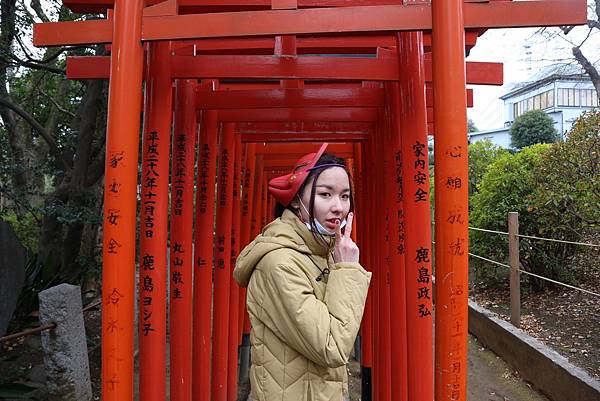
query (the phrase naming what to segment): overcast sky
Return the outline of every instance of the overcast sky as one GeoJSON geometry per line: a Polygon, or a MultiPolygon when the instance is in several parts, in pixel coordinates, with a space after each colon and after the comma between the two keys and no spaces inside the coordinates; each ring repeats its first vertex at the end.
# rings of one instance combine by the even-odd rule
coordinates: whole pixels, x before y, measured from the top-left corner
{"type": "MultiPolygon", "coordinates": [[[[509,87],[518,82],[525,82],[542,67],[559,63],[576,63],[572,56],[571,50],[573,45],[566,40],[553,34],[558,31],[554,28],[540,34],[538,28],[520,28],[518,29],[508,29],[490,30],[479,38],[476,45],[471,51],[467,61],[487,61],[502,62],[504,66],[504,79],[505,85],[502,87],[472,86],[474,90],[474,107],[468,110],[468,116],[472,119],[479,130],[483,130],[502,127],[504,122],[504,108],[503,103],[498,97],[507,92],[509,87]]],[[[600,33],[596,30],[582,46],[582,51],[590,61],[598,63],[600,59],[600,33]]],[[[584,27],[578,27],[565,38],[578,45],[588,33],[588,29],[584,27]]]]}

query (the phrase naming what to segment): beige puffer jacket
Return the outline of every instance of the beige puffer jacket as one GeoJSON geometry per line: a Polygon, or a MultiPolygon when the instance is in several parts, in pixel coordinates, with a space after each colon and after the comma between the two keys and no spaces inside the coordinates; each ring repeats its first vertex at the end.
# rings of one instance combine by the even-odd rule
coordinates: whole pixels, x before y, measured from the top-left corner
{"type": "Polygon", "coordinates": [[[330,253],[322,246],[318,244],[309,230],[291,211],[286,210],[281,218],[270,223],[257,238],[243,250],[237,260],[233,278],[242,286],[247,286],[247,305],[251,323],[252,364],[250,373],[252,401],[341,401],[343,396],[347,398],[347,364],[361,321],[371,276],[357,263],[334,263],[330,253]],[[329,275],[322,275],[321,271],[329,267],[329,275]]]}

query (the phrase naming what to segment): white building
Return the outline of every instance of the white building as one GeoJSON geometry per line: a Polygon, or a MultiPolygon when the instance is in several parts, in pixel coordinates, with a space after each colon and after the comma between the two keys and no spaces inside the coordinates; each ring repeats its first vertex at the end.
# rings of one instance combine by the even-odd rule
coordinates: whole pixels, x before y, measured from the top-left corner
{"type": "Polygon", "coordinates": [[[504,127],[500,128],[471,133],[467,135],[470,143],[485,139],[489,139],[495,144],[506,148],[510,148],[510,136],[509,129],[516,117],[528,111],[535,110],[542,110],[554,120],[556,130],[563,138],[565,132],[570,130],[575,120],[585,111],[598,106],[598,96],[588,75],[583,73],[581,69],[575,66],[563,65],[544,69],[534,75],[530,81],[513,86],[507,93],[500,97],[504,102],[504,127]]]}

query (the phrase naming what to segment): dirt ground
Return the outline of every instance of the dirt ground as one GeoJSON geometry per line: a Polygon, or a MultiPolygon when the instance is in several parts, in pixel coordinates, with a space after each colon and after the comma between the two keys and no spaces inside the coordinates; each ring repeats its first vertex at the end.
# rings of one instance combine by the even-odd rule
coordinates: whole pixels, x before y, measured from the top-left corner
{"type": "MultiPolygon", "coordinates": [[[[595,379],[600,379],[600,298],[573,290],[558,288],[552,288],[540,293],[522,294],[521,319],[521,328],[529,334],[552,348],[567,358],[575,365],[584,369],[595,379]]],[[[482,289],[472,292],[471,297],[480,305],[495,312],[502,318],[508,321],[510,313],[510,298],[509,291],[507,287],[498,289],[482,289]]],[[[595,287],[594,292],[600,287],[595,287]]]]}

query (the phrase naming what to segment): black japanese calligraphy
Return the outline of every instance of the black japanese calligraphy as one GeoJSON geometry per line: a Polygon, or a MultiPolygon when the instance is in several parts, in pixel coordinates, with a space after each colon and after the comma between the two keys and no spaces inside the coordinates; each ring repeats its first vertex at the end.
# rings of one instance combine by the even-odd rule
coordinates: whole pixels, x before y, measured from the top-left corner
{"type": "Polygon", "coordinates": [[[426,145],[423,144],[419,141],[418,141],[412,146],[415,156],[415,157],[419,158],[420,157],[426,157],[426,155],[423,151],[425,148],[426,150],[426,145]]]}
{"type": "Polygon", "coordinates": [[[419,247],[416,251],[416,255],[415,259],[417,263],[426,262],[430,262],[429,257],[429,248],[419,247]]]}
{"type": "Polygon", "coordinates": [[[460,146],[454,146],[449,150],[446,151],[445,154],[453,158],[458,158],[462,157],[462,146],[458,145],[460,146]]]}
{"type": "Polygon", "coordinates": [[[151,276],[147,275],[143,277],[142,289],[147,292],[153,292],[154,290],[153,280],[151,276]]]}
{"type": "Polygon", "coordinates": [[[118,249],[122,246],[118,241],[113,238],[111,238],[108,243],[107,247],[108,249],[108,253],[115,254],[117,254],[118,253],[118,249]]]}
{"type": "Polygon", "coordinates": [[[118,220],[120,217],[120,211],[119,209],[115,209],[109,208],[108,211],[107,220],[109,224],[114,225],[118,225],[118,220]]]}
{"type": "Polygon", "coordinates": [[[115,179],[112,179],[112,180],[108,187],[110,192],[114,193],[118,193],[121,186],[115,179]]]}
{"type": "Polygon", "coordinates": [[[183,284],[183,276],[181,272],[179,271],[173,271],[172,274],[172,282],[176,284],[183,284]]]}
{"type": "Polygon", "coordinates": [[[422,299],[425,298],[430,300],[430,289],[427,287],[419,287],[417,293],[417,297],[418,299],[422,299]]]}
{"type": "Polygon", "coordinates": [[[419,185],[423,185],[426,184],[426,178],[427,178],[426,174],[420,171],[418,171],[413,177],[413,182],[414,182],[419,185]]]}
{"type": "Polygon", "coordinates": [[[419,304],[418,307],[418,316],[421,318],[432,315],[430,311],[425,304],[419,304]]]}
{"type": "Polygon", "coordinates": [[[464,247],[465,239],[461,238],[457,238],[455,242],[454,240],[450,245],[451,253],[456,256],[459,256],[464,255],[464,247]]]}
{"type": "Polygon", "coordinates": [[[420,188],[418,188],[414,195],[414,201],[417,202],[423,202],[427,200],[427,198],[428,192],[427,192],[420,188]]]}
{"type": "Polygon", "coordinates": [[[150,332],[152,332],[156,330],[152,327],[151,323],[143,323],[143,329],[142,327],[143,334],[144,336],[148,336],[150,332]]]}
{"type": "Polygon", "coordinates": [[[118,167],[119,162],[121,162],[124,158],[124,152],[122,151],[120,152],[114,152],[110,154],[109,162],[110,168],[114,168],[118,167]]]}
{"type": "Polygon", "coordinates": [[[422,267],[418,269],[419,276],[417,280],[418,283],[429,283],[430,279],[430,277],[429,270],[426,268],[428,267],[422,267]]]}
{"type": "Polygon", "coordinates": [[[460,177],[447,177],[446,186],[446,188],[451,189],[458,189],[462,187],[462,181],[460,177]]]}
{"type": "Polygon", "coordinates": [[[116,305],[123,296],[116,288],[113,288],[112,292],[108,295],[107,300],[107,304],[111,304],[116,305]]]}
{"type": "Polygon", "coordinates": [[[144,271],[154,270],[154,264],[155,260],[154,255],[148,254],[147,254],[142,257],[142,266],[144,271]]]}

